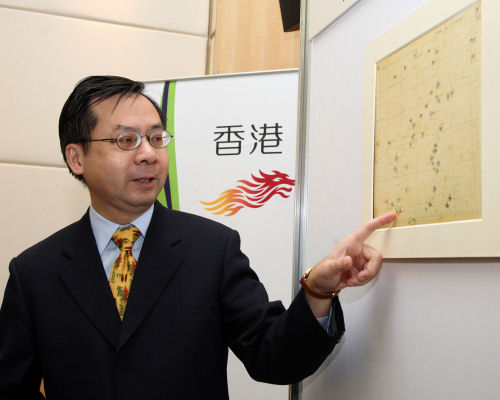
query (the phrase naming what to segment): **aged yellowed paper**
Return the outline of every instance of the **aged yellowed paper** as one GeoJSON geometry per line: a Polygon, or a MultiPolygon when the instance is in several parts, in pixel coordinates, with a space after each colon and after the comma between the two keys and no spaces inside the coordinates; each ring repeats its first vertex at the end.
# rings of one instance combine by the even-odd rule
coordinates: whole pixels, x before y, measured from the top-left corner
{"type": "Polygon", "coordinates": [[[481,3],[475,3],[383,59],[376,63],[375,119],[373,183],[373,212],[375,216],[394,210],[400,215],[393,226],[403,226],[466,220],[481,218],[481,3]]]}

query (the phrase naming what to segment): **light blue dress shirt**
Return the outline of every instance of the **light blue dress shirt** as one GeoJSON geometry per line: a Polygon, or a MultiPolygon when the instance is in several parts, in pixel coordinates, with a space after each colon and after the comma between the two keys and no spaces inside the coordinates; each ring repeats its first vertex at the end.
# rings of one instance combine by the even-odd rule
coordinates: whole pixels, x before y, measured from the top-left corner
{"type": "Polygon", "coordinates": [[[129,224],[125,225],[120,225],[108,220],[99,214],[91,205],[89,211],[90,222],[97,246],[104,268],[107,278],[109,279],[112,267],[120,253],[119,249],[111,239],[117,229],[126,226],[133,225],[141,231],[141,236],[139,236],[133,246],[132,251],[134,258],[138,261],[142,247],[153,213],[154,205],[149,208],[145,213],[129,224]]]}

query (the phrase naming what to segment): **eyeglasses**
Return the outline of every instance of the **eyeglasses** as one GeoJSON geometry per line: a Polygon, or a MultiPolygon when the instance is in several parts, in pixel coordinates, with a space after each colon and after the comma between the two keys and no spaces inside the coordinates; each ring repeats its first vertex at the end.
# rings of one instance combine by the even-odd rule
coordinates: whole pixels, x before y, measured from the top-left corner
{"type": "Polygon", "coordinates": [[[114,138],[98,139],[88,139],[83,142],[115,142],[121,149],[126,150],[132,150],[138,147],[141,143],[143,137],[146,137],[148,141],[153,147],[158,149],[166,147],[170,142],[172,135],[166,131],[155,131],[148,135],[141,135],[137,132],[131,131],[129,132],[123,132],[119,134],[114,138]]]}

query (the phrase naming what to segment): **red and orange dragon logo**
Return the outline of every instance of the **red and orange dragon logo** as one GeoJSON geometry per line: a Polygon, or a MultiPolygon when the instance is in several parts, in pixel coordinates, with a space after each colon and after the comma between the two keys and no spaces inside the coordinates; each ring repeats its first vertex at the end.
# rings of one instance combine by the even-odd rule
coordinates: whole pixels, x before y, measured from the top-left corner
{"type": "Polygon", "coordinates": [[[254,181],[244,180],[237,180],[240,184],[233,188],[222,192],[216,200],[209,202],[199,201],[205,205],[206,210],[211,212],[216,215],[223,215],[230,216],[235,214],[244,207],[257,208],[261,207],[270,199],[277,194],[284,198],[288,198],[292,189],[295,184],[295,180],[289,178],[288,174],[274,170],[271,174],[267,174],[259,170],[260,176],[251,175],[254,181]]]}

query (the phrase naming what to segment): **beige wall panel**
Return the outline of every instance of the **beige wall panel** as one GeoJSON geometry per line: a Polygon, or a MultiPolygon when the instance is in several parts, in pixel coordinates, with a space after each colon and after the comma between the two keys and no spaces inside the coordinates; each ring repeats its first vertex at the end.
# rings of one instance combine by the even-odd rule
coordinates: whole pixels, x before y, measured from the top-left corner
{"type": "Polygon", "coordinates": [[[16,10],[0,8],[0,49],[3,56],[0,65],[0,73],[3,77],[0,81],[0,108],[2,112],[2,123],[0,127],[0,162],[36,163],[47,165],[64,165],[58,147],[58,119],[62,105],[77,81],[90,74],[115,74],[141,80],[151,80],[203,75],[205,70],[206,48],[207,42],[205,38],[125,26],[16,10]],[[22,131],[22,143],[31,145],[19,146],[22,131]]]}
{"type": "Polygon", "coordinates": [[[137,26],[144,26],[163,30],[207,36],[209,16],[209,0],[104,0],[69,1],[65,0],[0,0],[0,6],[3,6],[88,19],[118,23],[137,26]]]}
{"type": "Polygon", "coordinates": [[[299,31],[291,32],[284,32],[282,22],[279,1],[275,0],[217,0],[217,6],[214,65],[212,72],[225,73],[233,73],[253,71],[298,68],[299,64],[299,31]]]}
{"type": "Polygon", "coordinates": [[[0,255],[0,293],[3,293],[8,276],[8,265],[11,259],[25,249],[58,230],[81,217],[86,210],[90,201],[87,190],[84,186],[73,178],[66,169],[62,168],[26,166],[4,164],[0,164],[0,182],[3,189],[0,211],[0,220],[4,229],[0,230],[0,243],[2,243],[2,251],[0,255]]]}

